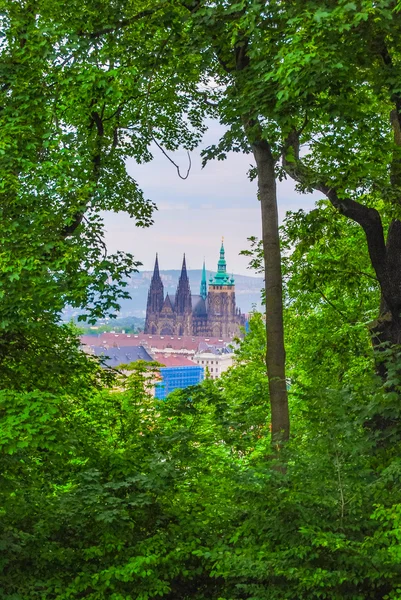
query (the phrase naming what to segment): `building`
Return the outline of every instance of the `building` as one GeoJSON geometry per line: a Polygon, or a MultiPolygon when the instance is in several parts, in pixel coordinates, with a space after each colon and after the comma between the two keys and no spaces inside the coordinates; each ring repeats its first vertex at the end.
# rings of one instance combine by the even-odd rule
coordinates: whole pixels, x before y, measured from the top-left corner
{"type": "Polygon", "coordinates": [[[121,344],[121,346],[114,345],[97,345],[93,343],[100,339],[107,344],[107,340],[102,339],[104,334],[99,337],[95,336],[82,336],[81,342],[88,353],[102,358],[105,366],[116,369],[120,369],[122,365],[141,360],[148,362],[157,361],[161,366],[159,372],[155,379],[153,372],[148,381],[150,390],[157,399],[165,399],[169,393],[176,389],[182,389],[200,383],[204,378],[204,368],[182,355],[174,356],[161,352],[156,356],[141,345],[132,345],[132,338],[128,338],[127,334],[119,334],[119,342],[131,340],[131,345],[121,344]]]}
{"type": "Polygon", "coordinates": [[[183,389],[190,386],[199,384],[204,378],[204,368],[196,364],[184,357],[179,357],[167,356],[169,357],[159,358],[158,362],[164,366],[160,368],[161,381],[157,382],[155,388],[155,397],[159,399],[165,399],[174,389],[183,389]]]}
{"type": "Polygon", "coordinates": [[[203,272],[199,295],[192,295],[186,268],[185,254],[181,272],[175,296],[164,295],[164,288],[160,275],[157,254],[155,265],[148,296],[144,334],[175,336],[203,336],[220,338],[225,337],[231,339],[240,334],[240,326],[245,325],[245,319],[236,305],[235,296],[235,284],[234,277],[227,275],[224,245],[222,241],[216,276],[210,278],[207,286],[205,264],[203,264],[203,272]]]}
{"type": "Polygon", "coordinates": [[[219,348],[211,345],[210,347],[200,350],[194,355],[193,360],[197,365],[202,366],[212,379],[216,379],[230,367],[233,365],[233,352],[226,348],[219,348]]]}
{"type": "Polygon", "coordinates": [[[111,347],[107,348],[103,346],[89,345],[89,352],[94,355],[103,358],[103,364],[111,368],[117,368],[122,364],[127,364],[141,360],[148,362],[152,362],[154,360],[144,347],[140,345],[136,346],[133,345],[121,347],[111,347]]]}
{"type": "Polygon", "coordinates": [[[113,333],[108,332],[94,335],[85,335],[81,336],[81,343],[86,346],[92,347],[96,346],[108,349],[137,345],[143,346],[154,358],[154,360],[159,360],[159,356],[184,356],[192,359],[198,351],[208,349],[211,345],[215,348],[225,348],[233,341],[228,338],[223,338],[199,336],[173,336],[144,334],[144,333],[133,334],[113,333]]]}

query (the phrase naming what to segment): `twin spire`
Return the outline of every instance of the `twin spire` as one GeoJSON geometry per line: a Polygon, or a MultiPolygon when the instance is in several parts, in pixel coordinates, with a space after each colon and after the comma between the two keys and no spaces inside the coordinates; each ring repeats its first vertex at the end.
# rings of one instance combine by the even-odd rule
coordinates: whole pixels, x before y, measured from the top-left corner
{"type": "Polygon", "coordinates": [[[190,287],[186,267],[186,263],[185,254],[184,254],[181,273],[179,280],[176,294],[175,299],[175,306],[174,306],[176,314],[183,314],[187,312],[192,312],[192,303],[190,287]]]}
{"type": "MultiPolygon", "coordinates": [[[[186,258],[184,252],[182,267],[174,303],[174,307],[177,312],[183,313],[191,309],[192,304],[190,288],[186,264],[186,258]]],[[[220,253],[220,258],[218,262],[218,270],[213,280],[212,276],[209,282],[215,285],[225,285],[234,286],[234,276],[229,277],[226,272],[226,265],[224,243],[224,238],[222,238],[220,253]]],[[[163,289],[159,269],[158,258],[158,254],[156,253],[155,265],[151,284],[151,288],[159,288],[163,289]]],[[[208,293],[206,273],[205,260],[203,262],[202,275],[200,287],[200,295],[205,301],[208,293]]]]}
{"type": "MultiPolygon", "coordinates": [[[[184,252],[182,267],[178,285],[175,303],[176,305],[180,303],[179,295],[190,296],[189,280],[187,275],[186,260],[185,254],[184,252]]],[[[207,299],[207,283],[205,261],[204,259],[203,264],[202,275],[200,287],[200,294],[204,301],[207,299]]],[[[159,269],[158,259],[158,255],[156,252],[156,257],[153,275],[152,278],[151,286],[161,281],[159,269]]],[[[187,308],[189,303],[187,297],[185,304],[187,308]]]]}
{"type": "Polygon", "coordinates": [[[160,276],[158,260],[158,256],[156,253],[156,258],[155,265],[148,294],[147,308],[151,311],[156,312],[160,311],[163,305],[164,301],[164,287],[160,276]]]}
{"type": "Polygon", "coordinates": [[[156,253],[156,258],[155,263],[154,270],[152,278],[152,280],[155,278],[160,278],[159,268],[158,259],[158,253],[156,253]]]}

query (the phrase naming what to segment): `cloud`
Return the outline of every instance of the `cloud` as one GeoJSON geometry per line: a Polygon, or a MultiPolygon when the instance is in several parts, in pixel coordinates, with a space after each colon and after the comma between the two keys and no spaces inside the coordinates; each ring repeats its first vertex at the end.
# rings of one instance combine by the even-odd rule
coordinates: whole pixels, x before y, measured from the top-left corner
{"type": "MultiPolygon", "coordinates": [[[[133,253],[136,258],[142,261],[146,269],[153,268],[155,252],[159,253],[160,266],[164,269],[180,268],[183,252],[187,254],[187,263],[190,268],[200,268],[205,257],[208,270],[215,271],[217,263],[221,237],[224,236],[228,269],[240,274],[252,274],[247,268],[249,260],[239,255],[241,250],[248,248],[247,237],[261,235],[260,206],[257,197],[256,181],[250,182],[246,175],[253,158],[249,155],[230,153],[225,161],[212,161],[202,170],[200,152],[192,152],[192,168],[188,179],[184,181],[178,178],[175,167],[155,148],[153,162],[140,166],[130,159],[127,164],[128,172],[135,178],[147,197],[154,201],[159,208],[154,215],[154,225],[147,229],[138,229],[125,213],[105,213],[106,242],[110,251],[121,250],[133,253]]],[[[279,219],[283,219],[287,210],[311,209],[319,195],[301,195],[295,192],[293,182],[288,180],[278,183],[279,219]]],[[[201,147],[216,143],[224,130],[217,122],[211,122],[201,147]]],[[[188,159],[185,152],[177,152],[171,155],[186,173],[188,159]]]]}
{"type": "Polygon", "coordinates": [[[174,210],[174,211],[181,210],[189,210],[190,206],[189,203],[181,203],[167,202],[161,201],[157,203],[157,207],[159,211],[163,211],[174,210]]]}

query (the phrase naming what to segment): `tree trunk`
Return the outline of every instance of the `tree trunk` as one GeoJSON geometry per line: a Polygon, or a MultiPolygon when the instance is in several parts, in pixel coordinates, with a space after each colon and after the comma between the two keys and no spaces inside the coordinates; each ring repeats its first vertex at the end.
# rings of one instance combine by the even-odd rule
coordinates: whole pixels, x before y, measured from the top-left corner
{"type": "MultiPolygon", "coordinates": [[[[275,169],[275,162],[269,143],[262,137],[260,124],[257,119],[249,115],[242,115],[242,121],[245,133],[251,146],[257,167],[259,197],[261,205],[262,229],[262,237],[264,257],[266,311],[266,326],[267,340],[266,363],[269,387],[271,414],[271,438],[273,446],[279,446],[289,439],[290,427],[288,400],[285,373],[285,357],[283,313],[281,260],[278,220],[277,199],[275,169]]],[[[237,41],[234,47],[235,67],[238,76],[237,83],[240,95],[245,92],[241,89],[241,77],[250,65],[250,59],[247,53],[249,39],[245,36],[237,41]]]]}
{"type": "Polygon", "coordinates": [[[381,301],[379,313],[379,318],[374,323],[371,329],[373,338],[373,343],[375,347],[385,343],[392,345],[397,345],[401,344],[401,221],[394,219],[391,223],[389,229],[386,242],[385,281],[379,281],[381,289],[381,301]]]}
{"type": "MultiPolygon", "coordinates": [[[[371,324],[372,344],[377,351],[381,348],[384,342],[392,346],[401,344],[401,220],[395,219],[391,222],[386,239],[383,229],[382,219],[378,211],[362,204],[337,192],[336,188],[328,184],[325,177],[320,176],[305,166],[299,158],[299,133],[294,130],[288,135],[285,146],[286,150],[292,146],[295,160],[289,162],[283,152],[283,166],[287,173],[295,180],[305,185],[313,180],[313,188],[324,193],[335,208],[346,217],[359,224],[365,232],[369,256],[379,284],[381,293],[381,300],[378,318],[371,324]]],[[[393,160],[391,178],[395,186],[395,174],[401,171],[401,166],[393,160]]],[[[401,146],[401,125],[399,134],[395,130],[395,139],[401,146]]],[[[381,366],[377,371],[381,376],[385,376],[385,371],[381,366]]],[[[401,189],[401,176],[398,188],[401,189]]]]}
{"type": "Polygon", "coordinates": [[[290,426],[288,400],[285,373],[285,357],[283,315],[282,282],[280,244],[278,222],[277,200],[275,170],[275,162],[269,145],[264,139],[252,142],[252,148],[257,168],[259,197],[261,205],[262,227],[262,237],[264,253],[267,347],[266,360],[270,397],[272,428],[272,444],[279,444],[289,439],[290,426]]]}

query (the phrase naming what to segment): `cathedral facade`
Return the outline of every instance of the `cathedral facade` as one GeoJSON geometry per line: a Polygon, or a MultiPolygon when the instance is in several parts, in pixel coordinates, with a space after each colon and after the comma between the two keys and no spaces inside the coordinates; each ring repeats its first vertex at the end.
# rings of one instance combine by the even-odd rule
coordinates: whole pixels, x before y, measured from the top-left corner
{"type": "Polygon", "coordinates": [[[225,251],[223,242],[221,246],[217,274],[207,284],[205,264],[203,266],[202,278],[200,288],[200,294],[192,295],[186,268],[185,254],[175,296],[164,295],[164,288],[160,275],[157,254],[155,265],[148,296],[145,326],[144,333],[164,335],[218,337],[232,338],[240,333],[240,326],[245,325],[245,319],[236,305],[235,296],[235,283],[234,278],[229,276],[226,271],[225,251]]]}

